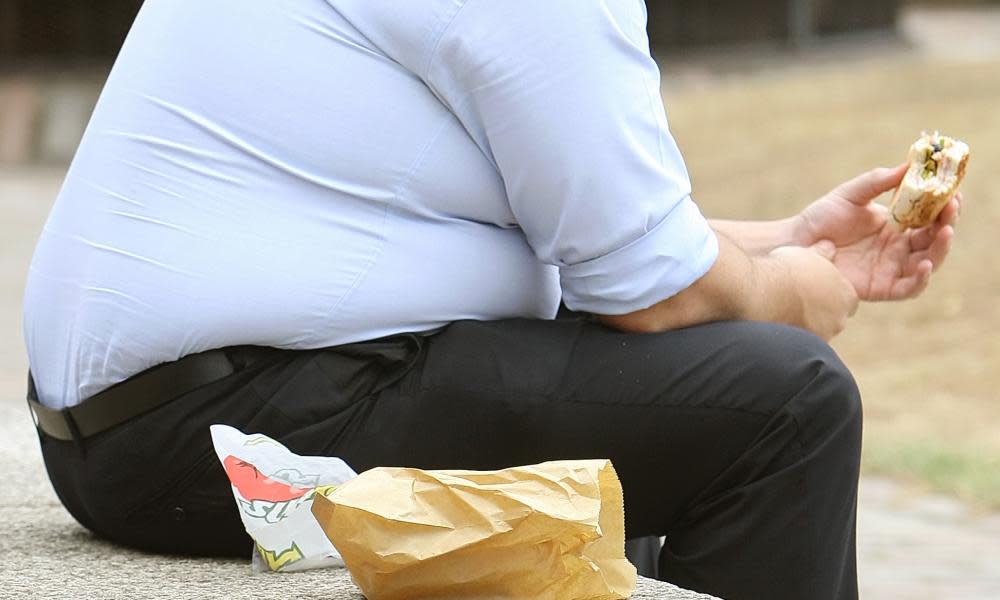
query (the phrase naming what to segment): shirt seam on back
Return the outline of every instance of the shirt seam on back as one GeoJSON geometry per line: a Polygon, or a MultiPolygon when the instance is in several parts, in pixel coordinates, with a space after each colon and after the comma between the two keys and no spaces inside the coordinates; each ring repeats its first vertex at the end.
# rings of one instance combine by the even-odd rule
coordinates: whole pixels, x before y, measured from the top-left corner
{"type": "Polygon", "coordinates": [[[346,304],[370,273],[384,252],[387,240],[392,213],[402,209],[402,199],[406,196],[407,186],[426,161],[431,149],[439,138],[448,122],[448,118],[454,116],[450,111],[446,111],[442,116],[438,124],[407,170],[393,187],[391,199],[386,201],[381,228],[381,235],[378,246],[350,286],[326,314],[326,320],[331,323],[335,314],[346,304]]]}
{"type": "MultiPolygon", "coordinates": [[[[658,125],[659,125],[657,139],[659,159],[661,166],[666,164],[666,155],[664,147],[664,132],[658,116],[655,98],[660,97],[659,95],[654,93],[649,81],[643,73],[642,80],[644,89],[645,88],[649,109],[658,125]]],[[[661,99],[661,110],[662,108],[662,97],[661,99]]]]}
{"type": "Polygon", "coordinates": [[[421,71],[420,76],[425,80],[429,80],[429,76],[432,65],[444,38],[466,6],[470,4],[473,0],[464,0],[456,9],[453,14],[444,21],[431,47],[424,65],[421,71]]]}
{"type": "Polygon", "coordinates": [[[380,234],[377,247],[373,251],[346,291],[340,297],[337,301],[327,312],[325,316],[327,322],[333,322],[333,317],[354,294],[361,284],[367,277],[383,254],[388,237],[389,221],[392,208],[392,204],[388,201],[384,203],[382,219],[380,226],[380,234]]]}
{"type": "MultiPolygon", "coordinates": [[[[399,208],[401,193],[423,163],[430,149],[439,136],[447,120],[446,114],[435,131],[421,150],[411,166],[399,181],[394,188],[391,201],[386,202],[383,215],[382,234],[378,247],[346,291],[330,309],[325,316],[328,321],[332,321],[334,315],[346,305],[369,274],[384,252],[385,246],[387,240],[391,211],[399,208]]],[[[422,73],[418,74],[426,81],[434,58],[444,37],[470,0],[466,0],[459,5],[451,16],[444,20],[430,50],[422,73]]],[[[447,114],[455,116],[450,109],[447,114]]]]}

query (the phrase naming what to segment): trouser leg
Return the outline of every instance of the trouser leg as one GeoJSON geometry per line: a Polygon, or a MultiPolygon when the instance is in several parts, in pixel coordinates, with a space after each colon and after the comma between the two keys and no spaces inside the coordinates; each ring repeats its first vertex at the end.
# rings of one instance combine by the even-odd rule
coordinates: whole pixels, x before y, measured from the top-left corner
{"type": "Polygon", "coordinates": [[[824,342],[796,328],[756,323],[723,323],[655,335],[622,334],[590,323],[517,321],[493,323],[458,323],[431,340],[419,364],[398,384],[369,405],[363,425],[320,450],[343,456],[360,468],[383,464],[408,464],[428,468],[495,468],[561,458],[611,457],[622,480],[626,501],[626,528],[628,536],[667,535],[660,573],[666,579],[733,600],[744,598],[856,598],[854,527],[862,409],[856,387],[846,368],[824,342]]]}
{"type": "Polygon", "coordinates": [[[659,575],[680,585],[711,592],[729,599],[750,598],[857,599],[855,524],[861,441],[861,408],[857,389],[842,364],[827,352],[816,352],[814,343],[795,354],[770,357],[784,367],[771,375],[793,380],[797,389],[769,419],[740,455],[690,502],[681,516],[669,527],[659,566],[659,575]],[[727,571],[725,584],[717,575],[727,571]]]}
{"type": "Polygon", "coordinates": [[[658,564],[662,546],[661,539],[657,536],[644,536],[626,540],[625,549],[626,558],[635,566],[638,574],[645,577],[654,579],[658,579],[658,564]]]}

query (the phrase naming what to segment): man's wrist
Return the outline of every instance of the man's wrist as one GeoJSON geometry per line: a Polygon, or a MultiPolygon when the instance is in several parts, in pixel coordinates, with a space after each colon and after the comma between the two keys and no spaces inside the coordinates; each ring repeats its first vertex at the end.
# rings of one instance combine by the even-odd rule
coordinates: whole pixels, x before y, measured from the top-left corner
{"type": "Polygon", "coordinates": [[[748,320],[800,324],[804,319],[804,305],[795,275],[791,267],[774,251],[762,256],[751,257],[754,274],[752,281],[753,289],[748,290],[748,302],[744,304],[746,312],[744,318],[748,320]]]}
{"type": "Polygon", "coordinates": [[[806,247],[810,246],[819,241],[815,236],[806,217],[801,212],[782,220],[783,237],[788,240],[787,245],[806,247]]]}
{"type": "Polygon", "coordinates": [[[766,221],[734,221],[713,219],[709,221],[715,231],[726,235],[739,245],[749,256],[764,256],[775,248],[783,246],[794,245],[806,246],[811,244],[806,242],[808,238],[808,228],[803,217],[799,214],[792,217],[782,219],[766,221]]]}

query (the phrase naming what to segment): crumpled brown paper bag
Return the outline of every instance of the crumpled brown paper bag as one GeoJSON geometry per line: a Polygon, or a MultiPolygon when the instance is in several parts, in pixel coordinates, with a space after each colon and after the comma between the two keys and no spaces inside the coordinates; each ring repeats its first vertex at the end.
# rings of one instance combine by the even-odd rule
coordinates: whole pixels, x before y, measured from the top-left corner
{"type": "Polygon", "coordinates": [[[369,600],[428,598],[568,600],[615,600],[629,598],[636,586],[636,570],[624,556],[624,514],[622,488],[609,460],[555,461],[497,471],[428,471],[406,468],[378,468],[369,470],[324,496],[317,493],[311,511],[342,556],[354,580],[369,600]]]}

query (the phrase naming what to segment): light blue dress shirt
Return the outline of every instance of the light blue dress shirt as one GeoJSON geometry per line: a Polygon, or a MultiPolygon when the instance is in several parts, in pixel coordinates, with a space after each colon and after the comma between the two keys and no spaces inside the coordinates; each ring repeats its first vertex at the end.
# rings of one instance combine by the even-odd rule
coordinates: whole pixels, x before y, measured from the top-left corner
{"type": "Polygon", "coordinates": [[[405,332],[431,331],[457,319],[552,318],[561,297],[571,309],[617,315],[650,306],[689,286],[709,269],[718,254],[717,240],[693,201],[686,169],[668,127],[659,91],[659,71],[650,56],[642,0],[287,0],[275,3],[228,0],[147,0],[114,66],[35,252],[25,297],[25,338],[41,401],[52,408],[70,405],[151,366],[210,348],[247,344],[310,349],[405,332]]]}

